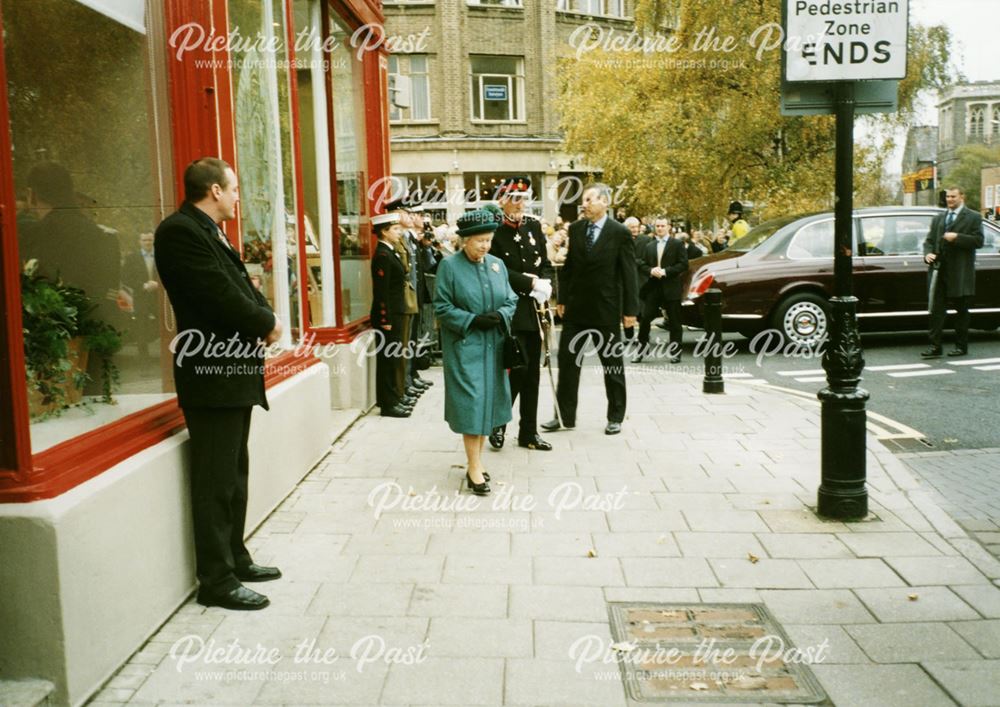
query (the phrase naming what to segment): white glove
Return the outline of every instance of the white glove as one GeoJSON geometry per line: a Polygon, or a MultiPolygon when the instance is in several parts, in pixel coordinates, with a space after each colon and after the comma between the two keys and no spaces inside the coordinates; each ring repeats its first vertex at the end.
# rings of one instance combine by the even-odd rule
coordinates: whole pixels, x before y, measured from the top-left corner
{"type": "Polygon", "coordinates": [[[537,300],[541,305],[550,299],[552,294],[552,285],[549,279],[534,278],[532,285],[532,291],[530,296],[537,300]]]}

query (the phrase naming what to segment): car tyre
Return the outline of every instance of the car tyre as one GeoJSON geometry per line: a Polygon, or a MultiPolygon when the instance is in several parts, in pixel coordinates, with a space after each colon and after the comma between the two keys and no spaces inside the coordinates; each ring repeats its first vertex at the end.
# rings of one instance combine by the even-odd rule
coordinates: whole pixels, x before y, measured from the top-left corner
{"type": "Polygon", "coordinates": [[[828,302],[821,296],[811,293],[797,293],[784,299],[773,314],[772,326],[779,331],[786,343],[812,348],[816,347],[829,336],[830,324],[830,311],[828,302]]]}

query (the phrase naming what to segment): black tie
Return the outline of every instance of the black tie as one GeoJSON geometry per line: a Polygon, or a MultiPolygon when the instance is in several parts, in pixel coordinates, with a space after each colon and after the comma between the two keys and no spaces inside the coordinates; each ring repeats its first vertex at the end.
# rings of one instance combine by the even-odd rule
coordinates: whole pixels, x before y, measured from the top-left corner
{"type": "Polygon", "coordinates": [[[592,249],[596,240],[598,230],[597,225],[592,223],[588,226],[587,237],[587,248],[588,252],[592,249]]]}
{"type": "Polygon", "coordinates": [[[955,212],[950,210],[947,216],[945,224],[946,228],[951,227],[955,219],[955,212]]]}

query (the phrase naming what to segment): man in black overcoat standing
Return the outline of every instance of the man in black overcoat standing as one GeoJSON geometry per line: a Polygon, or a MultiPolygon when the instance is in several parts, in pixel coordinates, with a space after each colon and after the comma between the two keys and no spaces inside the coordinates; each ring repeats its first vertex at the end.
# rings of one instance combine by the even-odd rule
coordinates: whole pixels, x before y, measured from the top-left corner
{"type": "Polygon", "coordinates": [[[955,348],[948,352],[948,356],[957,357],[967,355],[970,318],[969,308],[975,293],[975,272],[976,250],[984,245],[981,214],[964,206],[964,191],[957,187],[948,187],[945,193],[947,211],[934,218],[923,246],[925,262],[929,265],[929,303],[930,319],[929,336],[931,347],[920,354],[925,358],[936,358],[942,355],[942,336],[947,308],[950,303],[956,311],[955,326],[955,348]]]}
{"type": "MultiPolygon", "coordinates": [[[[552,292],[553,269],[547,257],[546,240],[539,221],[525,212],[525,202],[531,198],[531,182],[527,176],[515,176],[503,180],[498,190],[498,200],[503,213],[501,222],[494,233],[491,254],[503,260],[508,272],[510,285],[519,298],[511,324],[512,333],[518,340],[527,360],[527,366],[511,370],[509,376],[512,402],[520,398],[520,410],[518,440],[519,446],[534,450],[549,451],[553,446],[538,435],[537,424],[537,408],[540,382],[541,342],[540,326],[535,306],[536,300],[547,302],[552,292]]],[[[505,438],[505,426],[495,427],[489,438],[492,447],[502,448],[505,438]]]]}
{"type": "Polygon", "coordinates": [[[244,543],[248,488],[248,442],[252,409],[256,404],[268,409],[264,383],[264,345],[277,341],[283,328],[262,294],[252,284],[238,252],[232,248],[218,224],[235,217],[239,199],[237,179],[231,167],[220,159],[205,157],[190,164],[184,173],[185,200],[180,209],[162,222],[155,232],[155,261],[160,278],[173,307],[179,333],[170,346],[174,353],[174,382],[190,435],[191,489],[199,604],[238,610],[256,610],[269,605],[267,597],[244,586],[242,582],[265,581],[281,577],[279,569],[255,565],[244,543]]]}
{"type": "Polygon", "coordinates": [[[607,185],[598,183],[587,186],[582,195],[583,218],[570,225],[568,255],[562,270],[557,310],[563,321],[558,357],[559,368],[557,398],[562,418],[562,426],[557,418],[541,426],[546,431],[575,427],[582,351],[588,342],[596,343],[603,370],[607,401],[607,422],[605,433],[611,435],[620,433],[626,410],[626,388],[621,327],[635,327],[638,308],[637,275],[633,238],[627,228],[607,215],[612,193],[607,185]]]}
{"type": "Polygon", "coordinates": [[[639,351],[633,362],[638,363],[647,355],[652,321],[659,315],[661,308],[666,310],[670,335],[670,363],[679,363],[681,359],[682,328],[680,303],[683,287],[683,275],[688,271],[689,265],[688,255],[683,241],[670,235],[669,221],[661,216],[655,222],[656,240],[646,244],[642,252],[637,254],[639,272],[644,281],[639,293],[642,301],[642,310],[638,335],[639,351]]]}

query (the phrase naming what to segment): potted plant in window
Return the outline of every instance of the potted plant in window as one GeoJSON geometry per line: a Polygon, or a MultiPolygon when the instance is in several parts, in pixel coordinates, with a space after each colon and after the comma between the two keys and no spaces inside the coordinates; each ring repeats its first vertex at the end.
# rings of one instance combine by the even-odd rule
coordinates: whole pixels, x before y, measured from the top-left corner
{"type": "Polygon", "coordinates": [[[88,358],[92,355],[100,357],[102,372],[102,402],[113,403],[112,393],[119,383],[119,371],[112,358],[122,347],[122,333],[109,324],[92,316],[96,306],[82,290],[38,274],[36,260],[30,260],[24,266],[21,276],[22,312],[26,371],[29,393],[29,407],[32,417],[43,417],[55,414],[81,400],[83,387],[90,379],[87,373],[88,358]]]}

